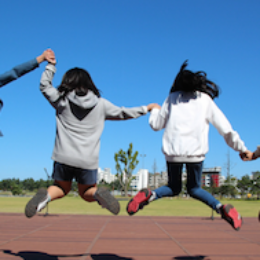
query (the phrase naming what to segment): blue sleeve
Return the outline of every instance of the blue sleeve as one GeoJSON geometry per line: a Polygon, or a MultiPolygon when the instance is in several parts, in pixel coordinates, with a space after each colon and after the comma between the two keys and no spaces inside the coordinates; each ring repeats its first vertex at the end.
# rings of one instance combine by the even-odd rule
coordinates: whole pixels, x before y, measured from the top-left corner
{"type": "Polygon", "coordinates": [[[4,86],[5,85],[10,82],[15,80],[27,73],[33,70],[37,67],[39,66],[37,60],[35,59],[33,59],[29,61],[19,65],[15,67],[9,71],[5,72],[5,73],[0,75],[0,87],[4,86]]]}

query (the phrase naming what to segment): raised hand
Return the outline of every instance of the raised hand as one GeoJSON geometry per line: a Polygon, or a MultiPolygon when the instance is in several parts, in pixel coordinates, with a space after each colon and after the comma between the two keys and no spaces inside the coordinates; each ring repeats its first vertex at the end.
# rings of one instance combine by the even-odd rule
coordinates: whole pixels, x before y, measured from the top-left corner
{"type": "Polygon", "coordinates": [[[55,65],[56,64],[56,60],[54,52],[50,49],[45,50],[41,55],[40,55],[36,58],[38,63],[39,64],[43,62],[44,61],[49,61],[47,62],[51,63],[55,65]]]}

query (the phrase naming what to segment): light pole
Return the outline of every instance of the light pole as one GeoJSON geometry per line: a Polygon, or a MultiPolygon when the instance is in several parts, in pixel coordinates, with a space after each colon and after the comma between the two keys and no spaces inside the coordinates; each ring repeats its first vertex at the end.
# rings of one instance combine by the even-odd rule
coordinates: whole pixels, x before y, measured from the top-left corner
{"type": "Polygon", "coordinates": [[[146,156],[146,154],[140,154],[140,155],[142,158],[142,167],[144,170],[144,160],[146,156]]]}
{"type": "MultiPolygon", "coordinates": [[[[1,110],[3,106],[3,102],[0,98],[0,110],[1,110]]],[[[0,136],[3,136],[2,132],[0,130],[0,136]]]]}
{"type": "MultiPolygon", "coordinates": [[[[47,169],[45,167],[44,170],[47,176],[47,179],[48,181],[51,180],[51,177],[48,173],[47,169]]],[[[48,214],[48,203],[47,203],[45,216],[49,215],[48,214]]]]}

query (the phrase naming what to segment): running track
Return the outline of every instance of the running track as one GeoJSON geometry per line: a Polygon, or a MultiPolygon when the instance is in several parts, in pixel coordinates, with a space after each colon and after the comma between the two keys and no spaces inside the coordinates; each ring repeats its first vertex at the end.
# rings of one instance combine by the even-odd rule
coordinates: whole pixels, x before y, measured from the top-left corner
{"type": "Polygon", "coordinates": [[[134,216],[130,217],[122,216],[59,215],[38,215],[28,220],[23,214],[0,213],[0,260],[24,259],[29,260],[125,260],[260,260],[260,224],[256,218],[245,218],[243,227],[239,232],[235,231],[223,220],[218,217],[214,219],[198,217],[144,217],[134,216]]]}

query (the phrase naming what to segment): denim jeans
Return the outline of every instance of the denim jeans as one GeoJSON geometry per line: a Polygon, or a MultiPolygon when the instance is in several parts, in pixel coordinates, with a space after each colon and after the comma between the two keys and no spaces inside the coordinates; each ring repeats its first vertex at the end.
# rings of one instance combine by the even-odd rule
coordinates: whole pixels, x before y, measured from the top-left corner
{"type": "MultiPolygon", "coordinates": [[[[202,174],[203,162],[197,163],[186,163],[187,179],[187,191],[190,195],[190,196],[203,202],[216,211],[216,206],[221,203],[214,198],[215,197],[205,190],[201,188],[201,178],[202,174]]],[[[175,163],[167,162],[168,174],[168,185],[160,187],[154,190],[156,194],[156,199],[164,197],[172,197],[177,195],[181,192],[182,188],[182,175],[183,163],[175,163]]]]}

